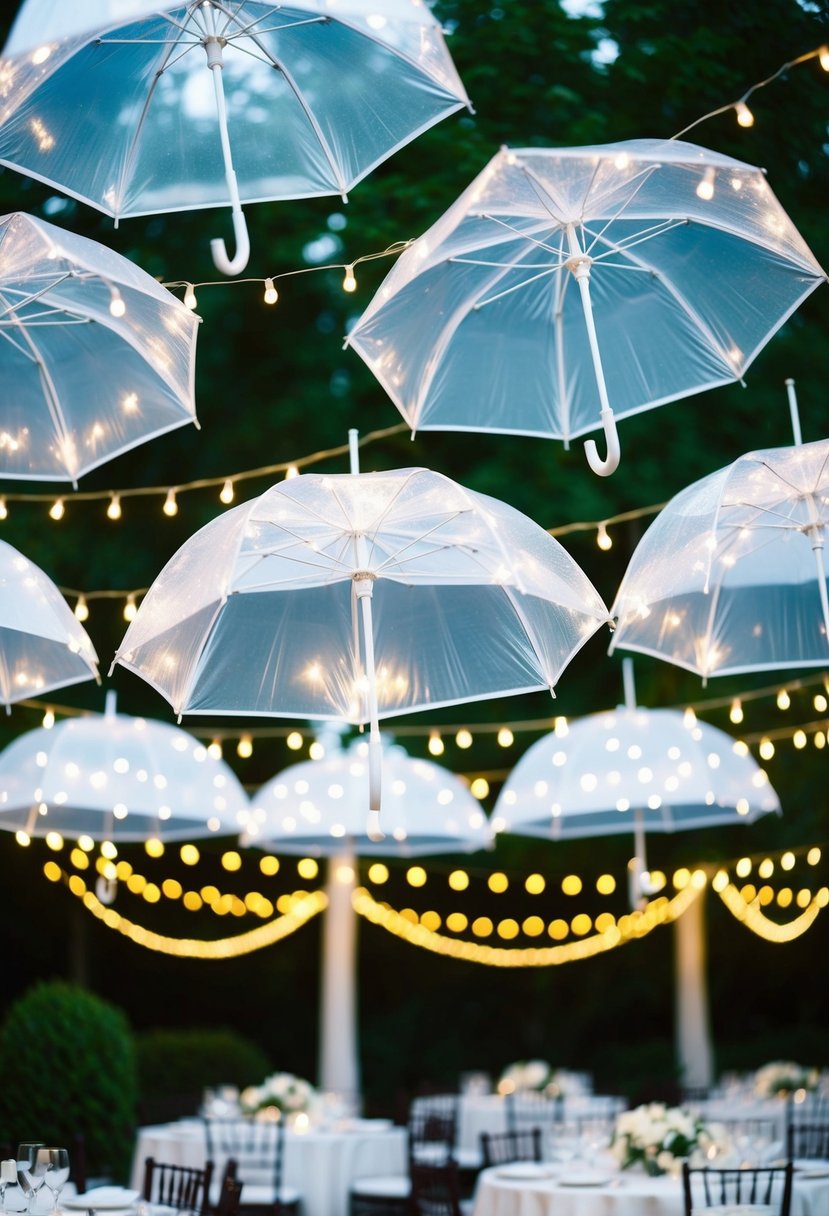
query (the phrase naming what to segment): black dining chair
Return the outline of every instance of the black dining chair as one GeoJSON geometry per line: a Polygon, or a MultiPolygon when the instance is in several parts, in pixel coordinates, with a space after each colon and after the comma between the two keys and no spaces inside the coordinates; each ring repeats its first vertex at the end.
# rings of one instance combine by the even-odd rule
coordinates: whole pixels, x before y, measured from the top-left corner
{"type": "Polygon", "coordinates": [[[203,1119],[208,1155],[217,1162],[227,1162],[229,1158],[235,1163],[234,1178],[244,1185],[244,1198],[240,1205],[241,1211],[263,1216],[298,1216],[301,1208],[301,1194],[296,1188],[286,1185],[283,1179],[285,1128],[284,1119],[266,1120],[250,1116],[216,1117],[207,1116],[203,1119]]]}
{"type": "Polygon", "coordinates": [[[150,1156],[145,1159],[142,1198],[149,1203],[170,1208],[200,1216],[210,1216],[210,1189],[213,1173],[213,1163],[209,1158],[201,1168],[161,1162],[150,1156]]]}
{"type": "Polygon", "coordinates": [[[480,1134],[482,1166],[487,1167],[519,1161],[541,1162],[542,1158],[542,1130],[539,1126],[494,1133],[484,1131],[480,1134]]]}
{"type": "Polygon", "coordinates": [[[793,1165],[791,1161],[779,1165],[723,1168],[705,1166],[693,1167],[685,1160],[682,1169],[683,1199],[685,1216],[699,1216],[700,1209],[735,1204],[759,1205],[767,1206],[774,1216],[790,1216],[793,1180],[793,1165]]]}

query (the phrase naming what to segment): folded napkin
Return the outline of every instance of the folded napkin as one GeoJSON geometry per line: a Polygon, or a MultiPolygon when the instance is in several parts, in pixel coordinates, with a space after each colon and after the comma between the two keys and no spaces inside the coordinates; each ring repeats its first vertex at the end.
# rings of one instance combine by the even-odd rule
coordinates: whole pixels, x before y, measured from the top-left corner
{"type": "Polygon", "coordinates": [[[93,1188],[86,1192],[72,1197],[63,1201],[63,1206],[74,1209],[112,1211],[130,1208],[139,1198],[139,1191],[117,1186],[101,1186],[93,1188]]]}

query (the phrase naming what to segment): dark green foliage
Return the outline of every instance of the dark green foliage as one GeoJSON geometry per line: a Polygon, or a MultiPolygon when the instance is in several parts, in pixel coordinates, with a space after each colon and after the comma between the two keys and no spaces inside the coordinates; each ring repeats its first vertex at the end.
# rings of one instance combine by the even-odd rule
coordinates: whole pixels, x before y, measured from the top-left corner
{"type": "Polygon", "coordinates": [[[10,1007],[0,1031],[0,1139],[13,1144],[23,1139],[40,1139],[47,1143],[71,1148],[76,1134],[85,1136],[87,1175],[105,1175],[123,1181],[129,1168],[136,1114],[136,1080],[134,1040],[126,1016],[119,1008],[76,985],[54,981],[38,983],[10,1007]]]}
{"type": "Polygon", "coordinates": [[[268,1057],[258,1046],[234,1030],[223,1028],[192,1028],[188,1029],[156,1029],[137,1034],[136,1041],[140,1110],[142,1122],[165,1116],[191,1114],[197,1110],[205,1088],[226,1084],[240,1088],[261,1082],[269,1070],[268,1057]]]}

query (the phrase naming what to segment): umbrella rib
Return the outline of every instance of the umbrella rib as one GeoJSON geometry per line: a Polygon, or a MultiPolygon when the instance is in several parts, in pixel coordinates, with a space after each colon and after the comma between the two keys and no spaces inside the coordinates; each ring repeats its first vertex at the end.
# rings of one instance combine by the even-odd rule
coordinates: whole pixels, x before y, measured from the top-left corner
{"type": "MultiPolygon", "coordinates": [[[[764,467],[784,485],[788,487],[793,493],[802,493],[801,489],[789,479],[783,476],[780,471],[769,464],[767,460],[764,460],[759,463],[764,467]]],[[[817,489],[829,458],[829,448],[822,465],[818,472],[815,484],[815,489],[809,492],[814,493],[817,489]]]]}
{"type": "MultiPolygon", "coordinates": [[[[608,218],[604,226],[597,235],[596,240],[603,236],[604,232],[619,218],[625,209],[629,206],[642,188],[659,166],[654,164],[640,171],[641,180],[631,194],[623,200],[615,214],[608,218]]],[[[582,225],[584,229],[584,213],[595,176],[595,171],[584,197],[584,202],[582,212],[582,225]]],[[[603,195],[599,194],[593,202],[594,206],[598,205],[603,195]]],[[[604,195],[612,194],[617,187],[604,191],[604,195]]],[[[631,180],[636,181],[636,175],[631,180]]],[[[590,248],[585,252],[590,253],[590,248]]]]}
{"type": "MultiPolygon", "coordinates": [[[[615,247],[621,252],[625,252],[641,243],[662,235],[678,227],[684,226],[690,222],[687,218],[666,220],[642,230],[628,238],[617,242],[615,247]]],[[[609,225],[607,225],[600,232],[595,234],[586,226],[583,230],[594,238],[590,248],[594,247],[598,240],[602,238],[609,225]]],[[[592,258],[593,264],[601,262],[612,255],[613,250],[609,249],[604,253],[592,258]]],[[[645,269],[642,267],[629,267],[629,269],[645,269]]]]}
{"type": "MultiPolygon", "coordinates": [[[[561,251],[523,231],[507,221],[492,213],[482,212],[478,217],[489,221],[504,228],[519,238],[541,249],[547,253],[554,254],[561,251]]],[[[551,216],[555,223],[556,231],[560,231],[561,223],[555,216],[551,216]]],[[[461,260],[449,258],[450,261],[461,260]]]]}

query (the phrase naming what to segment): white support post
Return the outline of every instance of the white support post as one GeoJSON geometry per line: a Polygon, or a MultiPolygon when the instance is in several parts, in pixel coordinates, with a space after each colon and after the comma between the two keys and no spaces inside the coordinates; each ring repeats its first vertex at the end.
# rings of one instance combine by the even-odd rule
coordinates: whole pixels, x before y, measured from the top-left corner
{"type": "Polygon", "coordinates": [[[674,923],[675,961],[675,1039],[677,1060],[683,1085],[696,1088],[708,1088],[714,1080],[714,1067],[710,1025],[706,968],[705,916],[704,889],[674,923]]]}
{"type": "Polygon", "coordinates": [[[323,924],[319,1058],[319,1085],[324,1092],[333,1094],[355,1113],[359,1113],[360,1101],[359,1097],[360,1085],[357,1020],[356,976],[357,962],[357,917],[353,907],[352,897],[356,882],[356,863],[352,850],[346,849],[329,859],[326,891],[328,902],[323,924]]]}

